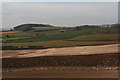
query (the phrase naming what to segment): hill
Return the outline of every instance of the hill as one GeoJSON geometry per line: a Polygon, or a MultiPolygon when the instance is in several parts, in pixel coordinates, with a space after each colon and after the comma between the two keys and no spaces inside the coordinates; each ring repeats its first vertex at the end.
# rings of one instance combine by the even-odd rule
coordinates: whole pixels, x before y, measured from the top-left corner
{"type": "Polygon", "coordinates": [[[33,29],[30,27],[53,27],[53,26],[45,24],[24,24],[14,27],[14,31],[15,30],[27,31],[33,29]]]}
{"type": "Polygon", "coordinates": [[[118,42],[118,29],[115,25],[115,27],[112,27],[114,26],[108,27],[92,26],[88,25],[72,27],[64,27],[48,25],[40,24],[21,24],[23,25],[16,26],[13,31],[3,32],[1,38],[2,36],[3,48],[6,49],[24,49],[42,48],[50,48],[59,47],[76,46],[91,45],[95,45],[112,44],[117,44],[118,42]],[[12,47],[13,46],[15,47],[12,47]]]}

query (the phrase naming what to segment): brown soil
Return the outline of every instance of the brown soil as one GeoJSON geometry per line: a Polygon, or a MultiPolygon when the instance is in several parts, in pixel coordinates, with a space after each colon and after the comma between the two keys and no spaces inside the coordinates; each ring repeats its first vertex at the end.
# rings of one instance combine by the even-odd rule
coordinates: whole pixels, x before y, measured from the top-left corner
{"type": "Polygon", "coordinates": [[[82,55],[66,56],[42,56],[38,57],[24,58],[4,58],[2,59],[3,65],[2,63],[3,68],[17,68],[32,67],[47,66],[118,66],[119,60],[118,61],[119,57],[119,54],[117,53],[113,53],[109,54],[102,54],[86,55],[82,55]]]}
{"type": "MultiPolygon", "coordinates": [[[[104,71],[70,71],[66,70],[62,71],[58,70],[39,70],[41,71],[37,71],[23,72],[19,72],[7,73],[3,74],[3,78],[39,78],[38,80],[43,80],[45,79],[40,79],[40,78],[114,78],[118,78],[118,71],[116,70],[112,70],[108,71],[110,70],[104,71]]],[[[112,80],[110,79],[101,79],[104,80],[112,80]]],[[[92,79],[93,80],[100,80],[98,79],[92,79]]],[[[30,79],[24,79],[27,80],[32,80],[30,79]]],[[[51,79],[52,80],[58,80],[56,79],[51,79]]],[[[79,80],[85,80],[83,79],[78,79],[79,80]]],[[[50,80],[50,79],[46,79],[46,80],[50,80]]],[[[68,80],[70,79],[66,79],[64,80],[68,80]]],[[[87,79],[87,80],[91,80],[91,79],[87,79]]],[[[37,79],[32,79],[35,80],[37,79]]],[[[65,79],[60,79],[63,80],[65,79]]],[[[117,79],[112,79],[115,80],[117,79]]],[[[77,80],[75,79],[73,79],[75,80],[77,80]]]]}
{"type": "MultiPolygon", "coordinates": [[[[32,66],[32,68],[47,67],[68,67],[104,67],[102,68],[110,66],[115,67],[119,66],[120,61],[119,59],[120,55],[118,51],[118,45],[105,45],[103,46],[95,46],[77,47],[63,48],[59,48],[40,50],[6,50],[2,52],[6,54],[4,54],[2,59],[3,65],[2,63],[3,69],[4,70],[23,69],[23,68],[30,69],[32,66]]],[[[115,80],[114,78],[119,78],[118,77],[118,70],[97,70],[99,71],[91,70],[53,70],[40,70],[36,71],[31,71],[15,72],[11,72],[3,73],[3,78],[30,78],[34,80],[34,78],[89,78],[96,78],[96,79],[97,80],[97,78],[113,78],[115,80]]],[[[109,80],[111,79],[107,79],[109,80]]]]}

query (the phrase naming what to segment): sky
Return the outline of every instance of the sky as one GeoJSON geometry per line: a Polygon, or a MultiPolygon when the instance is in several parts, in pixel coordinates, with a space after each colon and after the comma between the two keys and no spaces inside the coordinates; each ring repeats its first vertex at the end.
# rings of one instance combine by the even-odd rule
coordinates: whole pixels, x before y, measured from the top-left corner
{"type": "Polygon", "coordinates": [[[2,0],[2,2],[118,2],[120,0],[2,0]]]}
{"type": "Polygon", "coordinates": [[[11,28],[21,24],[33,23],[44,24],[49,24],[59,26],[75,26],[87,24],[108,24],[117,23],[118,21],[118,3],[116,2],[3,2],[2,5],[2,27],[7,28],[11,28]]]}

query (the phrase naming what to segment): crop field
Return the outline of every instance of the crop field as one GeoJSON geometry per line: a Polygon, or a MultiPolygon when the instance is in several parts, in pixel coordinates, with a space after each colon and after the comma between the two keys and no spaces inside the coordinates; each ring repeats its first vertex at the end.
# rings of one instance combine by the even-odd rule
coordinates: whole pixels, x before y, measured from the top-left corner
{"type": "Polygon", "coordinates": [[[23,46],[21,47],[34,46],[32,45],[36,46],[51,47],[59,47],[72,46],[76,46],[89,45],[93,45],[108,44],[114,44],[118,43],[117,38],[118,40],[117,35],[118,34],[111,34],[99,35],[101,34],[97,35],[85,36],[78,37],[68,40],[58,40],[44,41],[34,42],[30,42],[24,43],[26,42],[22,43],[3,43],[3,46],[19,46],[17,47],[23,46]],[[102,41],[94,41],[96,40],[104,40],[102,41]],[[81,40],[83,41],[78,41],[81,40]],[[111,37],[112,36],[114,37],[111,37]],[[107,41],[104,41],[105,40],[107,41]],[[112,41],[109,41],[110,40],[112,41]]]}
{"type": "Polygon", "coordinates": [[[89,77],[101,77],[106,78],[110,76],[112,78],[117,78],[118,52],[119,40],[118,36],[119,36],[118,32],[118,28],[114,27],[97,27],[93,26],[75,27],[65,27],[47,26],[43,25],[41,26],[35,25],[31,24],[33,25],[24,25],[16,27],[13,31],[2,32],[2,36],[0,36],[1,37],[3,54],[2,56],[3,64],[3,73],[3,78],[19,78],[24,77],[39,78],[43,77],[44,78],[49,77],[53,78],[53,77],[57,78],[64,77],[64,78],[69,77],[74,78],[89,77]],[[65,67],[65,68],[69,67],[74,70],[67,70],[63,69],[62,72],[60,68],[60,70],[41,70],[35,71],[11,72],[7,72],[5,71],[10,71],[15,69],[18,70],[25,68],[25,70],[28,70],[32,68],[42,68],[40,67],[47,69],[48,67],[52,67],[53,69],[53,66],[57,68],[61,67],[65,67]],[[80,70],[74,69],[76,67],[80,68],[84,67],[85,69],[85,70],[80,70]],[[87,70],[86,71],[86,66],[89,69],[93,68],[95,69],[96,68],[98,70],[87,70]],[[93,72],[94,74],[98,74],[93,76],[93,72]],[[110,70],[106,70],[108,69],[109,66],[110,70]],[[70,75],[74,73],[74,75],[70,75]],[[103,69],[105,70],[100,70],[103,69]],[[28,76],[31,75],[33,76],[28,76]],[[47,76],[50,75],[52,76],[47,76]]]}
{"type": "Polygon", "coordinates": [[[19,31],[17,30],[5,32],[2,33],[2,39],[3,46],[16,46],[20,48],[28,48],[30,46],[40,46],[44,48],[62,47],[77,46],[92,45],[96,45],[113,44],[117,44],[118,42],[118,38],[119,34],[118,33],[118,29],[115,27],[84,27],[54,27],[56,26],[50,27],[45,26],[43,27],[32,27],[27,30],[28,31],[19,30],[19,31]]]}

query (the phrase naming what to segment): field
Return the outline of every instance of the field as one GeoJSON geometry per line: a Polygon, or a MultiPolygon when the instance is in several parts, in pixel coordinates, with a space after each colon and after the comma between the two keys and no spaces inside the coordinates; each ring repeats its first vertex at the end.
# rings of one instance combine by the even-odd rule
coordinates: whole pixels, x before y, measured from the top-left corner
{"type": "Polygon", "coordinates": [[[26,24],[26,25],[19,26],[14,29],[14,30],[3,32],[2,33],[1,39],[2,43],[2,55],[1,59],[4,64],[2,64],[3,69],[3,78],[118,78],[118,70],[119,63],[118,59],[119,55],[118,49],[119,45],[119,40],[118,36],[119,36],[117,27],[105,27],[91,26],[71,27],[64,27],[44,25],[39,26],[39,25],[30,24],[26,24]]]}
{"type": "Polygon", "coordinates": [[[3,50],[3,58],[2,60],[4,64],[2,65],[3,67],[3,74],[2,72],[3,78],[118,78],[118,67],[119,63],[118,59],[119,55],[118,50],[118,45],[116,44],[112,44],[114,45],[110,45],[92,46],[75,47],[57,48],[51,49],[33,50],[3,50]],[[30,75],[32,76],[29,76],[30,75]]]}
{"type": "Polygon", "coordinates": [[[3,50],[3,55],[2,60],[4,64],[2,65],[3,67],[3,74],[2,72],[3,78],[118,78],[118,67],[119,63],[118,59],[119,55],[118,50],[118,44],[111,44],[113,45],[108,45],[90,46],[74,47],[56,48],[37,50],[3,50]],[[30,75],[32,76],[29,76],[30,75]]]}
{"type": "Polygon", "coordinates": [[[83,46],[88,45],[88,46],[93,45],[99,45],[110,44],[114,44],[118,43],[118,38],[119,34],[118,33],[118,29],[115,27],[90,27],[92,26],[85,28],[87,27],[79,27],[81,28],[75,27],[59,27],[53,26],[55,27],[32,27],[26,31],[21,31],[23,30],[18,31],[16,30],[12,31],[4,32],[3,33],[1,37],[2,37],[3,46],[14,46],[20,48],[29,48],[31,46],[36,46],[42,48],[46,48],[63,47],[79,46],[83,46]]]}
{"type": "Polygon", "coordinates": [[[81,47],[83,46],[79,47],[80,46],[76,47],[71,47],[57,48],[53,48],[45,49],[39,50],[41,49],[35,50],[3,50],[2,54],[3,53],[2,57],[5,58],[19,58],[23,57],[21,58],[25,57],[23,58],[28,57],[32,57],[47,56],[61,56],[76,55],[87,55],[91,54],[89,55],[96,54],[103,54],[107,53],[105,54],[109,53],[107,54],[112,53],[118,53],[118,46],[120,45],[116,44],[111,44],[113,45],[108,45],[94,46],[87,46],[81,47]]]}
{"type": "MultiPolygon", "coordinates": [[[[28,77],[29,79],[30,80],[37,80],[35,79],[40,80],[44,80],[48,78],[50,78],[48,79],[52,78],[52,80],[57,80],[57,79],[61,80],[65,80],[67,79],[65,78],[70,78],[66,80],[69,80],[70,80],[74,78],[76,79],[77,78],[82,78],[78,80],[102,80],[100,79],[105,80],[119,80],[117,79],[118,77],[118,71],[116,70],[111,70],[103,71],[105,70],[101,71],[84,71],[74,70],[76,71],[72,70],[39,70],[37,71],[36,70],[32,71],[28,72],[29,71],[23,72],[15,72],[7,73],[3,74],[3,78],[8,78],[4,80],[9,80],[11,77],[11,79],[12,80],[21,80],[19,79],[12,79],[13,78],[22,78],[22,80],[26,80],[28,77]],[[25,79],[23,79],[24,77],[25,79]],[[108,78],[110,79],[107,79],[108,78]]],[[[29,70],[30,69],[32,68],[25,68],[29,70]]]]}

